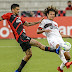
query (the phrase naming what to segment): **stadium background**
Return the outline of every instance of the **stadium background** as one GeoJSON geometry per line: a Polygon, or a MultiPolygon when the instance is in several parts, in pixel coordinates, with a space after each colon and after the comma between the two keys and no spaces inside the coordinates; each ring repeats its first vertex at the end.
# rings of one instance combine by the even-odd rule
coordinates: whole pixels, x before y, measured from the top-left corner
{"type": "MultiPolygon", "coordinates": [[[[41,19],[44,16],[46,18],[44,15],[40,16],[37,16],[37,12],[41,11],[41,12],[48,6],[52,5],[58,8],[59,12],[58,16],[53,20],[56,21],[59,25],[59,29],[65,34],[72,35],[72,12],[70,11],[66,11],[65,9],[67,6],[67,1],[69,0],[0,0],[0,16],[8,12],[11,12],[10,8],[11,4],[16,3],[18,3],[20,6],[20,11],[19,15],[25,19],[26,21],[31,22],[37,21],[41,19]],[[31,12],[32,14],[32,12],[36,14],[33,16],[30,15],[31,12]],[[61,10],[62,14],[60,12],[61,10]],[[23,14],[24,12],[24,16],[23,14]]],[[[23,54],[22,50],[21,50],[19,45],[14,39],[14,37],[11,30],[9,25],[8,24],[6,20],[0,22],[0,49],[0,72],[14,72],[15,70],[18,66],[22,58],[25,54],[23,54]]],[[[25,72],[54,72],[52,71],[57,72],[57,66],[61,64],[61,62],[57,55],[56,54],[42,51],[39,49],[35,47],[32,47],[33,56],[31,60],[28,63],[23,70],[25,72]]],[[[38,26],[39,25],[34,25],[36,26],[26,27],[25,26],[27,36],[29,36],[33,38],[47,38],[43,35],[45,34],[39,34],[41,35],[36,34],[36,33],[38,26]]],[[[43,44],[46,45],[48,45],[47,40],[45,39],[35,39],[37,40],[43,44]]],[[[72,45],[72,39],[68,38],[64,38],[65,41],[69,41],[72,45]]],[[[65,67],[64,71],[67,72],[71,72],[72,70],[72,65],[71,68],[67,70],[65,67]]],[[[70,53],[72,57],[72,48],[70,52],[70,53]]]]}

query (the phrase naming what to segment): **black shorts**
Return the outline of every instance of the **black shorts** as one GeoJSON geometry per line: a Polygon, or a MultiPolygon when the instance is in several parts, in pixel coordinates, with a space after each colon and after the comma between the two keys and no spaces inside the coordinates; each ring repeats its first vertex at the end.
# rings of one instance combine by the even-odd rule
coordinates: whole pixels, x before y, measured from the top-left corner
{"type": "Polygon", "coordinates": [[[25,33],[22,33],[19,38],[18,41],[18,42],[20,45],[23,51],[25,51],[30,48],[31,48],[30,42],[31,38],[25,35],[25,33]]]}

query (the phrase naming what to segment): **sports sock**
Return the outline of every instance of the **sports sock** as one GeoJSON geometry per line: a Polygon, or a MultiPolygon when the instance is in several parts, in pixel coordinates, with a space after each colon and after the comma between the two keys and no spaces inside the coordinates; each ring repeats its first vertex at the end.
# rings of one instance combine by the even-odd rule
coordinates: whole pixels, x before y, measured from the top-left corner
{"type": "Polygon", "coordinates": [[[16,69],[20,72],[21,72],[21,71],[27,62],[23,60],[22,61],[18,69],[16,69]]]}
{"type": "MultiPolygon", "coordinates": [[[[65,66],[65,64],[63,62],[60,66],[60,68],[62,71],[65,66]]],[[[66,61],[69,62],[69,60],[66,61]]]]}
{"type": "Polygon", "coordinates": [[[63,62],[60,66],[60,68],[62,71],[65,66],[65,64],[63,62]]]}
{"type": "Polygon", "coordinates": [[[68,62],[65,58],[64,54],[64,50],[60,50],[60,55],[59,56],[63,63],[66,64],[68,62]]]}
{"type": "Polygon", "coordinates": [[[56,52],[56,49],[51,48],[46,46],[45,49],[45,51],[56,52]]]}

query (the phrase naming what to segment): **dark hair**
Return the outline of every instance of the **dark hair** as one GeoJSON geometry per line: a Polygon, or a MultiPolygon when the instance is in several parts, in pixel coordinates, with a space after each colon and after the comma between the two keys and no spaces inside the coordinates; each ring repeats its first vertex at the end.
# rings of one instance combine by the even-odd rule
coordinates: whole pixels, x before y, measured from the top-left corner
{"type": "Polygon", "coordinates": [[[68,3],[71,3],[71,1],[68,1],[68,3]]]}
{"type": "Polygon", "coordinates": [[[17,7],[19,7],[19,4],[12,4],[11,6],[11,10],[17,7]]]}
{"type": "Polygon", "coordinates": [[[47,17],[47,12],[49,14],[50,11],[54,11],[55,13],[55,17],[57,13],[58,15],[58,10],[55,8],[57,7],[49,6],[44,10],[44,13],[47,17]]]}

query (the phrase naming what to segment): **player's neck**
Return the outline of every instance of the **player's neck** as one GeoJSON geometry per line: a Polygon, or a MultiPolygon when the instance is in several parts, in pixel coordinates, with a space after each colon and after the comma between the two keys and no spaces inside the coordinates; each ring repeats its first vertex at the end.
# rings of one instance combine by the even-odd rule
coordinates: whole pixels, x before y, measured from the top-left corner
{"type": "Polygon", "coordinates": [[[52,19],[51,19],[47,18],[52,21],[54,20],[52,19]]]}
{"type": "Polygon", "coordinates": [[[12,12],[14,14],[12,15],[19,16],[17,14],[12,12]]]}

